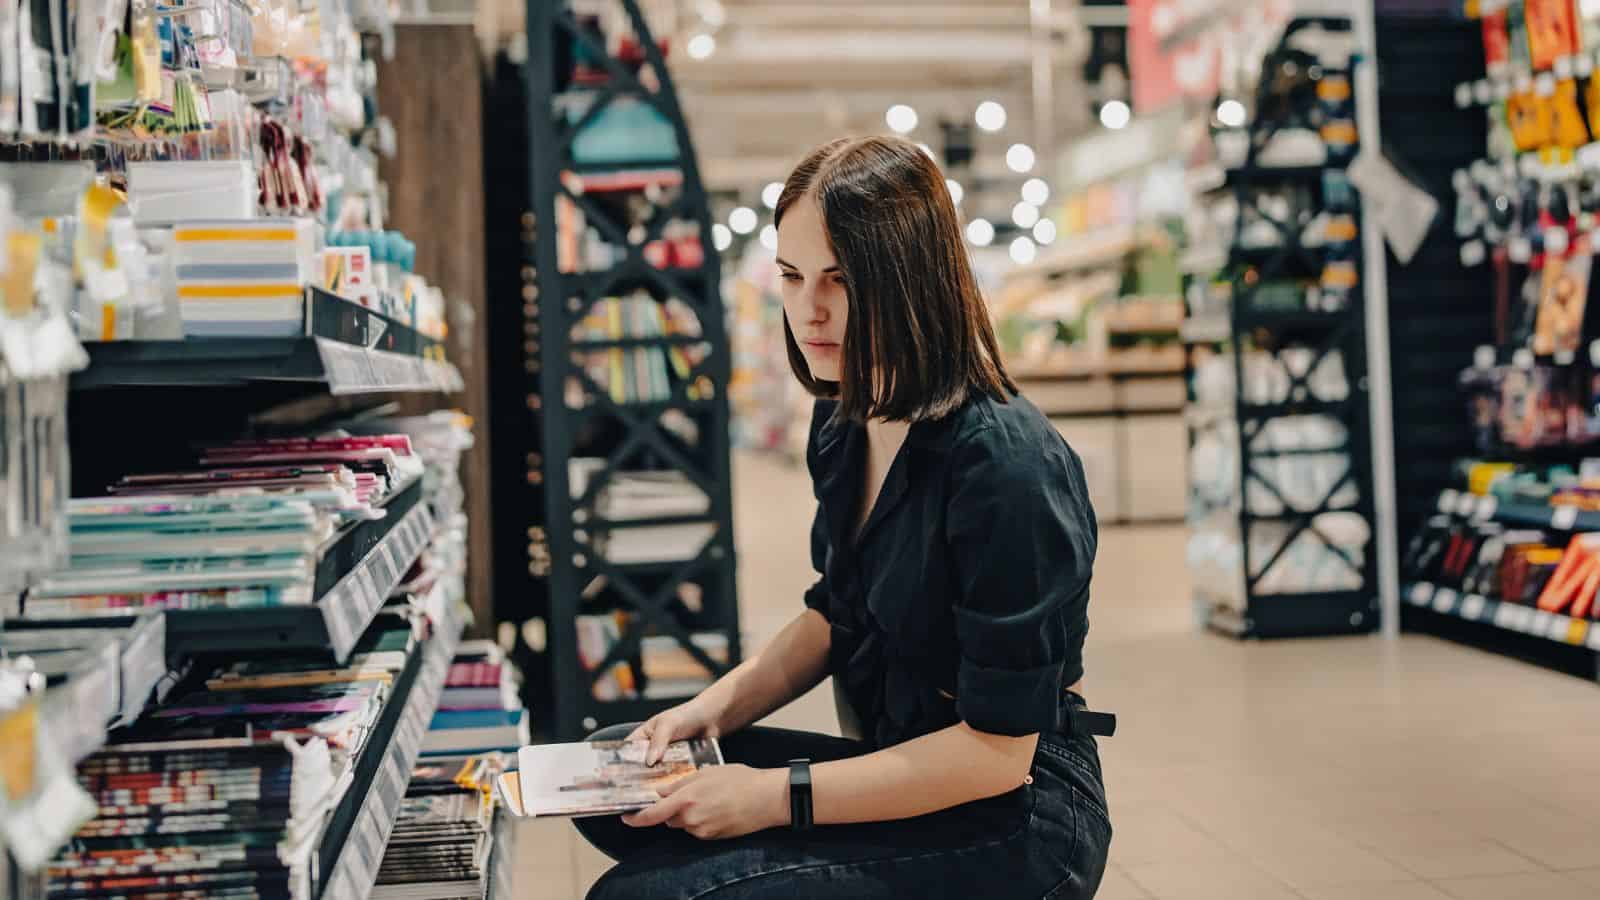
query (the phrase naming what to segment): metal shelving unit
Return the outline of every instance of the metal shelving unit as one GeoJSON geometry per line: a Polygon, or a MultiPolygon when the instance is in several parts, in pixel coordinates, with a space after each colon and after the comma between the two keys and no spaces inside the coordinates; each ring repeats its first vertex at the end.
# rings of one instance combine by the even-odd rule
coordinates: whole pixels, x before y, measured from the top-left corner
{"type": "MultiPolygon", "coordinates": [[[[1282,186],[1309,189],[1327,209],[1326,173],[1342,165],[1271,167],[1258,164],[1258,152],[1279,130],[1281,122],[1259,121],[1250,125],[1250,148],[1243,165],[1224,171],[1212,190],[1231,192],[1241,210],[1252,208],[1279,233],[1279,244],[1270,248],[1242,246],[1245,216],[1240,212],[1226,262],[1232,301],[1226,334],[1215,320],[1201,317],[1185,330],[1190,364],[1190,402],[1195,403],[1193,358],[1197,345],[1219,345],[1231,354],[1236,397],[1230,410],[1204,410],[1188,417],[1191,451],[1214,429],[1236,432],[1238,474],[1235,495],[1223,501],[1198,486],[1191,490],[1191,521],[1198,529],[1222,527],[1237,536],[1240,551],[1242,598],[1197,588],[1194,604],[1197,619],[1206,626],[1235,637],[1267,637],[1364,632],[1377,628],[1376,565],[1370,533],[1374,516],[1370,485],[1370,460],[1365,382],[1365,343],[1360,289],[1352,290],[1344,307],[1337,310],[1289,310],[1253,305],[1261,288],[1274,278],[1317,277],[1325,251],[1302,243],[1303,222],[1277,220],[1251,201],[1256,191],[1282,186]],[[1309,536],[1343,561],[1360,579],[1359,589],[1286,593],[1271,593],[1264,582],[1295,542],[1309,536]],[[1349,465],[1313,504],[1291,503],[1268,469],[1268,461],[1313,454],[1338,455],[1349,465]],[[1336,420],[1344,429],[1344,439],[1329,445],[1290,452],[1258,445],[1277,421],[1310,414],[1336,420]],[[1265,352],[1288,378],[1287,396],[1280,402],[1262,403],[1247,399],[1245,355],[1265,352]],[[1334,512],[1358,514],[1368,524],[1369,535],[1357,555],[1323,531],[1317,517],[1334,512]],[[1349,394],[1341,398],[1319,397],[1310,382],[1319,365],[1336,353],[1342,363],[1349,394]],[[1258,528],[1286,529],[1265,554],[1251,540],[1258,528]],[[1311,361],[1298,375],[1283,353],[1291,348],[1311,351],[1311,361]],[[1260,492],[1279,502],[1282,509],[1264,513],[1252,508],[1251,494],[1260,492]],[[1353,484],[1360,498],[1353,506],[1339,499],[1353,484]]],[[[1348,20],[1300,19],[1290,24],[1286,36],[1313,22],[1337,31],[1350,28],[1348,20]]]]}
{"type": "Polygon", "coordinates": [[[265,383],[296,383],[317,387],[335,395],[427,391],[453,392],[462,389],[460,372],[443,357],[443,345],[386,316],[319,289],[308,288],[303,336],[283,338],[215,338],[167,341],[125,341],[87,344],[91,365],[71,378],[74,391],[134,387],[226,387],[265,383]]]}
{"type": "Polygon", "coordinates": [[[326,826],[313,869],[317,875],[316,896],[324,900],[363,900],[371,891],[427,729],[438,704],[465,623],[449,613],[436,622],[431,636],[420,644],[403,671],[356,768],[355,779],[326,826]]]}
{"type": "Polygon", "coordinates": [[[532,280],[524,288],[523,325],[527,406],[537,421],[525,453],[503,455],[521,467],[501,480],[528,484],[534,501],[524,510],[529,574],[525,593],[547,618],[554,738],[573,740],[596,726],[645,716],[676,701],[640,700],[609,703],[594,698],[595,679],[620,662],[632,666],[643,689],[639,644],[647,632],[673,636],[714,677],[727,669],[689,640],[692,632],[717,632],[727,637],[730,665],[739,659],[730,486],[728,385],[730,358],[720,291],[720,263],[712,240],[710,213],[692,145],[662,53],[635,1],[618,0],[653,79],[642,79],[559,0],[530,0],[528,10],[529,59],[527,90],[533,239],[532,280]],[[590,479],[595,486],[630,468],[679,471],[709,496],[709,510],[692,520],[715,525],[713,536],[695,557],[668,563],[611,564],[580,539],[595,532],[594,489],[576,500],[569,491],[568,462],[578,455],[605,456],[605,468],[590,479]],[[614,341],[574,341],[572,329],[602,298],[641,288],[660,303],[675,297],[699,318],[700,336],[689,341],[710,349],[686,378],[676,380],[665,402],[618,403],[573,360],[574,351],[608,348],[668,347],[685,341],[671,337],[630,338],[614,341]],[[574,156],[575,139],[614,103],[623,100],[650,105],[672,127],[680,153],[673,159],[646,158],[595,165],[574,156]],[[571,175],[612,173],[637,169],[682,171],[675,198],[661,205],[642,223],[619,222],[595,193],[573,188],[571,175]],[[557,202],[574,206],[612,247],[625,251],[622,261],[601,271],[563,272],[558,264],[557,202]],[[696,223],[704,262],[689,270],[656,269],[643,254],[673,218],[696,223]],[[579,658],[576,622],[580,615],[617,610],[633,613],[628,625],[600,665],[587,670],[579,658]],[[578,51],[609,76],[606,85],[588,90],[591,105],[573,122],[564,115],[566,66],[578,51]],[[669,411],[687,417],[698,430],[698,442],[685,441],[663,426],[660,418],[669,411]],[[579,409],[568,408],[568,379],[577,379],[587,402],[579,409]],[[701,600],[694,612],[678,598],[679,587],[693,583],[701,600]],[[601,423],[611,429],[611,444],[594,445],[588,436],[601,423]],[[606,586],[601,602],[581,599],[599,578],[606,586]],[[690,399],[689,386],[709,386],[709,395],[690,399]]]}

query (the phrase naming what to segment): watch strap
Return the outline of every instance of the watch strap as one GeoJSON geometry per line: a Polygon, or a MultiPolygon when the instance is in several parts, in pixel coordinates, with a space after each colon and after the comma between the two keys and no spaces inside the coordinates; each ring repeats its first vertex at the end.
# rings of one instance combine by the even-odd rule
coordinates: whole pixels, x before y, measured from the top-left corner
{"type": "Polygon", "coordinates": [[[796,831],[809,831],[814,823],[810,759],[796,759],[789,762],[789,797],[791,812],[791,828],[796,831]]]}

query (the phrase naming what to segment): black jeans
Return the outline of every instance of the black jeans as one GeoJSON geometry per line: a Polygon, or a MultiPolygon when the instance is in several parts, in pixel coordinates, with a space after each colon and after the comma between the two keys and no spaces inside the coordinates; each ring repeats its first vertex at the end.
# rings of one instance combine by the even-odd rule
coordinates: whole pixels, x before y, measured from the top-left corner
{"type": "MultiPolygon", "coordinates": [[[[1003,795],[907,820],[819,827],[805,834],[773,829],[732,840],[702,841],[670,828],[632,829],[614,816],[575,820],[579,830],[592,844],[620,863],[594,884],[587,900],[742,900],[746,898],[824,898],[843,900],[890,898],[1091,898],[1098,888],[1106,863],[1111,834],[1097,750],[1092,736],[1041,735],[1029,784],[1003,795]]],[[[720,739],[726,762],[761,768],[784,767],[791,758],[830,761],[859,755],[867,749],[857,742],[812,733],[753,727],[720,739]]],[[[594,739],[620,739],[633,729],[631,725],[604,729],[594,739]]]]}

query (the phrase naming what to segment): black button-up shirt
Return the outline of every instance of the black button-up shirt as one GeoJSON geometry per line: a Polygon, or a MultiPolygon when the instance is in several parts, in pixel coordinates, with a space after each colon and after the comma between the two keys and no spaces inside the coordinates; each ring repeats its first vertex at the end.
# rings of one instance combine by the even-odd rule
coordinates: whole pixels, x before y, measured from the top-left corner
{"type": "Polygon", "coordinates": [[[825,615],[833,629],[829,673],[861,724],[862,738],[881,748],[963,721],[979,731],[1018,736],[1057,730],[1062,691],[1080,679],[1097,529],[1080,460],[1047,419],[1026,398],[1014,397],[1007,404],[979,395],[945,418],[913,424],[858,538],[852,541],[861,508],[867,435],[862,424],[833,419],[834,402],[817,402],[806,456],[819,505],[811,536],[813,562],[821,578],[805,595],[805,604],[825,615]]]}

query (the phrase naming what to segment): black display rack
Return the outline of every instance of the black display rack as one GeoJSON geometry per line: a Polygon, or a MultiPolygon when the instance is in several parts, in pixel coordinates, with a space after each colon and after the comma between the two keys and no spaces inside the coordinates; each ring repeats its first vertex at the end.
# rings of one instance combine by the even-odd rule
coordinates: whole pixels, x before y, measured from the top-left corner
{"type": "MultiPolygon", "coordinates": [[[[1276,309],[1255,305],[1260,288],[1274,277],[1313,276],[1322,271],[1323,251],[1302,244],[1303,222],[1277,220],[1253,202],[1255,191],[1298,184],[1326,202],[1326,173],[1344,167],[1331,159],[1325,166],[1267,166],[1258,161],[1259,152],[1282,127],[1279,121],[1256,121],[1249,126],[1249,150],[1242,165],[1226,169],[1213,191],[1231,192],[1240,209],[1226,262],[1231,301],[1227,333],[1201,317],[1185,330],[1193,402],[1193,345],[1218,344],[1231,352],[1236,391],[1232,409],[1192,409],[1188,418],[1191,450],[1209,429],[1237,429],[1238,482],[1236,495],[1222,503],[1192,491],[1190,521],[1197,528],[1221,526],[1239,537],[1243,596],[1220,596],[1199,588],[1194,599],[1196,618],[1209,628],[1243,639],[1365,632],[1377,628],[1376,569],[1371,532],[1374,521],[1365,372],[1364,306],[1358,286],[1338,311],[1276,309]],[[1296,541],[1306,537],[1319,541],[1360,577],[1360,587],[1351,590],[1269,593],[1261,585],[1296,541]],[[1266,460],[1310,453],[1343,456],[1349,467],[1312,505],[1290,503],[1285,490],[1260,465],[1266,460]],[[1304,415],[1326,416],[1344,426],[1344,440],[1314,449],[1288,451],[1256,446],[1273,422],[1304,415]],[[1258,403],[1246,400],[1244,359],[1248,352],[1267,353],[1288,377],[1288,395],[1282,402],[1258,403]],[[1356,555],[1318,526],[1318,517],[1331,512],[1354,513],[1366,521],[1369,536],[1356,555]],[[1349,394],[1341,398],[1318,397],[1309,382],[1317,367],[1335,353],[1341,358],[1349,394]],[[1241,246],[1247,207],[1252,208],[1279,233],[1279,243],[1268,249],[1241,246]],[[1280,528],[1289,528],[1269,553],[1253,552],[1251,537],[1258,527],[1280,528]],[[1274,498],[1284,509],[1267,514],[1253,509],[1250,499],[1253,487],[1274,498]],[[1298,376],[1283,355],[1291,347],[1312,352],[1312,362],[1298,376]],[[1352,505],[1339,505],[1335,500],[1352,485],[1360,498],[1352,505]]],[[[1289,23],[1284,40],[1301,28],[1316,24],[1333,32],[1350,30],[1348,19],[1302,19],[1289,23]]],[[[1342,74],[1325,66],[1325,74],[1342,74]]]]}
{"type": "Polygon", "coordinates": [[[727,669],[690,640],[693,633],[714,632],[727,638],[729,665],[740,658],[730,486],[728,385],[730,356],[720,292],[720,262],[713,243],[709,206],[686,125],[661,50],[634,0],[619,0],[614,7],[632,32],[633,61],[612,56],[594,23],[580,20],[562,0],[528,0],[529,58],[527,92],[532,212],[532,281],[524,286],[523,325],[527,409],[535,416],[534,444],[514,460],[521,470],[501,477],[529,484],[535,501],[524,510],[530,602],[547,595],[551,730],[557,739],[576,739],[597,726],[645,717],[682,699],[597,700],[595,681],[618,664],[631,666],[640,696],[648,693],[640,660],[641,641],[648,633],[673,637],[713,678],[727,669]],[[574,360],[575,353],[611,348],[666,347],[684,343],[682,338],[660,337],[575,341],[572,328],[603,298],[642,289],[660,303],[675,297],[696,314],[701,332],[691,342],[709,350],[662,402],[619,403],[574,360]],[[705,514],[668,520],[599,521],[594,509],[597,493],[621,470],[677,470],[708,496],[705,514]],[[592,165],[574,156],[577,135],[618,102],[647,104],[673,127],[678,156],[592,165]],[[634,565],[613,564],[584,540],[600,532],[687,522],[712,523],[713,536],[692,559],[634,565]],[[657,204],[645,222],[617,221],[616,212],[572,183],[571,175],[666,169],[682,172],[674,199],[657,204]],[[561,271],[557,203],[571,203],[623,258],[601,270],[561,271]],[[704,261],[688,269],[657,269],[643,252],[673,218],[695,223],[704,261]],[[631,615],[619,639],[597,665],[585,666],[578,648],[578,616],[622,610],[631,615]],[[581,498],[571,495],[569,461],[578,456],[604,457],[605,463],[581,498]],[[668,413],[692,422],[699,439],[690,441],[661,422],[668,413]],[[566,391],[574,378],[586,400],[579,409],[569,408],[566,391]],[[588,101],[587,109],[572,122],[564,111],[577,97],[588,101]],[[591,76],[578,83],[573,77],[579,57],[591,76]],[[685,603],[680,590],[691,584],[698,603],[685,603]]]}

